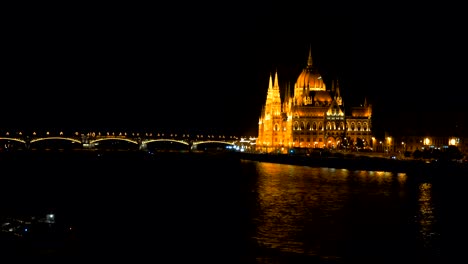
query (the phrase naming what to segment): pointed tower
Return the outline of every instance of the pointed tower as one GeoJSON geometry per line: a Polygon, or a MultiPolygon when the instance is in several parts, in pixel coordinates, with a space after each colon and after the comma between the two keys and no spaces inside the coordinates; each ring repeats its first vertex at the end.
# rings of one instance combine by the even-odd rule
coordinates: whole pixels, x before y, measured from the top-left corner
{"type": "Polygon", "coordinates": [[[259,122],[259,136],[257,139],[257,145],[265,146],[263,151],[267,152],[271,152],[277,149],[281,141],[282,123],[283,119],[282,110],[282,105],[280,93],[280,89],[278,79],[278,74],[276,70],[274,80],[274,82],[270,73],[269,82],[265,107],[259,122]]]}
{"type": "Polygon", "coordinates": [[[266,109],[266,113],[269,117],[273,117],[281,114],[281,102],[280,91],[278,81],[278,75],[276,71],[275,73],[275,78],[273,83],[272,81],[272,77],[270,73],[269,84],[269,86],[267,94],[266,105],[265,103],[266,109]]]}
{"type": "Polygon", "coordinates": [[[342,98],[340,94],[340,91],[339,82],[340,81],[336,80],[336,87],[334,93],[335,91],[335,95],[334,98],[338,105],[341,106],[343,105],[342,98]]]}

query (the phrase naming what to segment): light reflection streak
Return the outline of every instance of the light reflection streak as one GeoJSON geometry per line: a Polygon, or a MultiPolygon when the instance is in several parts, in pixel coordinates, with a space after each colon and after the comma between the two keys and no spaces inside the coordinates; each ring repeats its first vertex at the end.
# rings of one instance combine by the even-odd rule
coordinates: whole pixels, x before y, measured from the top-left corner
{"type": "Polygon", "coordinates": [[[418,199],[419,203],[419,215],[417,216],[417,220],[419,224],[420,229],[419,233],[423,243],[424,247],[429,248],[434,244],[434,241],[439,235],[435,230],[436,221],[434,204],[432,200],[432,183],[421,183],[419,186],[419,195],[418,199]]]}
{"type": "Polygon", "coordinates": [[[400,185],[404,185],[407,181],[407,174],[405,173],[398,173],[397,176],[398,182],[400,185]]]}

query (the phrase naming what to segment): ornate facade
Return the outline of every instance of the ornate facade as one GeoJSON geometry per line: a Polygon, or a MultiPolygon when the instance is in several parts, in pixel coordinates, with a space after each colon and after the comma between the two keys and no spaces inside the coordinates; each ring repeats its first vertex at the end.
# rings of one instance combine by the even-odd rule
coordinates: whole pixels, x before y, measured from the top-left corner
{"type": "Polygon", "coordinates": [[[292,91],[288,87],[285,91],[284,101],[281,97],[277,71],[273,79],[270,73],[266,102],[261,113],[259,120],[258,135],[256,145],[257,151],[266,152],[287,153],[292,150],[311,150],[315,148],[340,149],[367,148],[372,147],[372,107],[365,99],[362,105],[345,109],[338,82],[333,80],[331,89],[328,89],[318,70],[313,64],[311,50],[309,50],[307,65],[299,75],[292,91]]]}

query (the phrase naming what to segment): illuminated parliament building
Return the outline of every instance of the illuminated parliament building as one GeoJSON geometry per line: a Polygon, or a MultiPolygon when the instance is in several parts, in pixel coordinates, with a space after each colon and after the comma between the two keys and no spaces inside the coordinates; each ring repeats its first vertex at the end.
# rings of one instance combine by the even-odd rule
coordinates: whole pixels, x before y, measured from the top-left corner
{"type": "Polygon", "coordinates": [[[367,148],[372,147],[372,125],[371,121],[372,107],[364,97],[362,105],[345,109],[338,81],[332,81],[331,88],[327,87],[318,70],[313,64],[311,49],[309,51],[307,64],[299,75],[292,91],[289,87],[283,91],[285,95],[283,101],[280,94],[280,89],[278,81],[278,72],[275,72],[274,79],[270,73],[269,84],[265,104],[262,109],[258,125],[258,135],[256,143],[257,151],[266,152],[287,153],[293,150],[311,151],[315,149],[344,149],[367,148]]]}

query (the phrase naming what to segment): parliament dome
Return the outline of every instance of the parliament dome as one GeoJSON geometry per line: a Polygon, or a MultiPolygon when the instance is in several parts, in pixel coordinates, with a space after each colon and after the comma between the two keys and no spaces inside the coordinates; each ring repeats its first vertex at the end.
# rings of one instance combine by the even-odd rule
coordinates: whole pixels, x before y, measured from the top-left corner
{"type": "Polygon", "coordinates": [[[326,89],[324,82],[321,76],[316,70],[311,67],[306,67],[300,74],[297,80],[296,85],[297,88],[307,88],[312,91],[325,91],[326,89]]]}
{"type": "Polygon", "coordinates": [[[308,93],[310,91],[326,91],[326,87],[321,75],[320,74],[317,69],[313,66],[312,57],[311,51],[309,51],[308,62],[307,60],[307,65],[302,71],[299,75],[295,84],[295,96],[303,96],[304,92],[308,93]]]}

